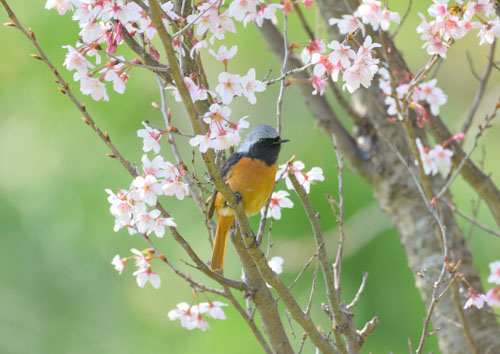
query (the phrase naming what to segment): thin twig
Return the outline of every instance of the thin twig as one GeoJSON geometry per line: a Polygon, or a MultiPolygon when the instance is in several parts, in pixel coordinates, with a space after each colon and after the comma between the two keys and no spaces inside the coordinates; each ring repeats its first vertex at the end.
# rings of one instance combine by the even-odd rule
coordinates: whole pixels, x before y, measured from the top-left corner
{"type": "Polygon", "coordinates": [[[496,40],[495,38],[490,47],[489,58],[487,66],[483,75],[481,79],[480,78],[480,83],[476,94],[474,102],[470,111],[466,119],[462,128],[462,131],[465,135],[469,129],[471,125],[476,112],[478,108],[485,91],[486,85],[490,76],[491,70],[493,66],[494,55],[496,44],[496,40]]]}
{"type": "Polygon", "coordinates": [[[350,310],[351,309],[358,303],[363,292],[365,287],[368,274],[367,272],[363,272],[363,276],[361,284],[354,298],[351,302],[351,303],[346,306],[346,309],[350,310]]]}
{"type": "Polygon", "coordinates": [[[448,189],[454,181],[458,176],[462,168],[474,150],[477,145],[478,140],[485,130],[489,126],[490,122],[496,115],[497,110],[500,108],[500,99],[496,104],[494,110],[487,115],[484,123],[480,126],[478,131],[474,137],[474,140],[472,145],[468,152],[464,157],[458,166],[454,174],[453,175],[442,188],[435,196],[436,200],[440,198],[448,189]]]}
{"type": "Polygon", "coordinates": [[[391,39],[395,38],[395,37],[401,28],[403,24],[406,20],[411,10],[413,0],[409,0],[407,9],[400,22],[394,32],[391,36],[391,39]]]}
{"type": "Polygon", "coordinates": [[[261,331],[260,331],[252,317],[248,316],[246,312],[236,299],[228,287],[224,287],[225,296],[232,304],[251,329],[253,334],[259,342],[266,353],[271,354],[272,351],[265,339],[261,331]]]}
{"type": "Polygon", "coordinates": [[[283,35],[284,57],[281,70],[281,75],[283,78],[280,83],[280,89],[278,98],[276,106],[276,116],[277,124],[276,122],[277,130],[278,134],[281,134],[281,118],[282,104],[283,102],[285,85],[284,76],[286,69],[289,53],[289,49],[287,37],[287,16],[286,14],[282,17],[284,18],[283,31],[283,35]]]}
{"type": "Polygon", "coordinates": [[[317,253],[314,253],[305,264],[299,273],[291,284],[289,285],[288,290],[290,291],[309,266],[313,260],[317,255],[317,253]]]}
{"type": "Polygon", "coordinates": [[[495,236],[500,237],[500,232],[492,229],[485,225],[480,223],[476,220],[472,218],[458,209],[457,209],[455,205],[445,198],[441,199],[449,206],[452,211],[464,218],[471,223],[481,229],[495,236]]]}

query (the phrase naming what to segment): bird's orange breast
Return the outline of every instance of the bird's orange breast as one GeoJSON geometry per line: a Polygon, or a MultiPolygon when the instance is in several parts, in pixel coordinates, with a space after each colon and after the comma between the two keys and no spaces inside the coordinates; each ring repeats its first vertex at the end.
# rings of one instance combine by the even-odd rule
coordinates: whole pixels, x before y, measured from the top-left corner
{"type": "MultiPolygon", "coordinates": [[[[274,186],[277,167],[276,163],[270,166],[261,160],[256,158],[242,157],[233,167],[229,173],[226,181],[234,192],[238,192],[241,196],[245,211],[248,217],[258,213],[268,200],[274,186]]],[[[218,192],[215,202],[215,207],[219,215],[233,215],[233,210],[225,206],[225,198],[218,192]]]]}

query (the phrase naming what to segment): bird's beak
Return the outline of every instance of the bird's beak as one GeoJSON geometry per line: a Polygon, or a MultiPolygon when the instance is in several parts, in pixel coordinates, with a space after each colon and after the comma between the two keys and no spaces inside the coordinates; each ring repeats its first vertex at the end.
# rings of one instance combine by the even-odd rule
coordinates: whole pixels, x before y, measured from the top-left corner
{"type": "Polygon", "coordinates": [[[288,139],[279,139],[281,140],[278,141],[276,142],[280,144],[285,143],[291,141],[288,139]]]}

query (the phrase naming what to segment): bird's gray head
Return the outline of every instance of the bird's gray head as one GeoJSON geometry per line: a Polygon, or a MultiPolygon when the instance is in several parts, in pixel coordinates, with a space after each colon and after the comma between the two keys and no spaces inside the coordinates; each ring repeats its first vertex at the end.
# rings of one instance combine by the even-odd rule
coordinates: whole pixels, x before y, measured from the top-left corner
{"type": "Polygon", "coordinates": [[[239,149],[236,151],[248,157],[261,159],[268,164],[272,164],[276,162],[280,149],[281,144],[288,141],[287,139],[281,139],[277,131],[272,126],[261,124],[256,126],[248,133],[239,149]]]}

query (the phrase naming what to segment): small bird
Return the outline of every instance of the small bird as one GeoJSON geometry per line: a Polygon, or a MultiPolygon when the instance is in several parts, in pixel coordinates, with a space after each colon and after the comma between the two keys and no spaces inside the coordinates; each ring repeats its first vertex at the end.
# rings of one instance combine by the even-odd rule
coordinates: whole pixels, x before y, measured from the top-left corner
{"type": "MultiPolygon", "coordinates": [[[[277,167],[277,161],[282,143],[288,142],[288,139],[281,139],[276,130],[268,125],[262,124],[256,126],[248,133],[239,149],[226,160],[222,168],[222,177],[230,187],[240,198],[247,216],[251,216],[259,212],[269,198],[274,186],[277,167]]],[[[222,194],[215,192],[212,201],[212,205],[208,214],[209,220],[213,215],[214,208],[218,216],[218,221],[214,246],[211,261],[211,270],[218,270],[223,268],[228,234],[234,219],[234,211],[228,204],[222,194]]]]}

